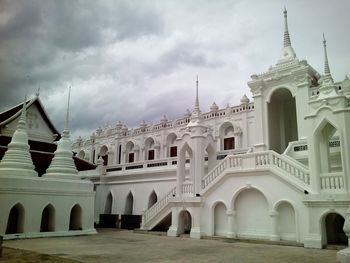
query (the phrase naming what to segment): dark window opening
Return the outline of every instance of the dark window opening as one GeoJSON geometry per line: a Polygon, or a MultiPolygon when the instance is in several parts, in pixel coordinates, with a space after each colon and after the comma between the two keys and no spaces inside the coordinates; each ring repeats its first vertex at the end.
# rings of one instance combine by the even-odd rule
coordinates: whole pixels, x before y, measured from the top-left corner
{"type": "Polygon", "coordinates": [[[224,150],[229,150],[234,149],[234,137],[229,137],[231,138],[225,138],[224,141],[224,150]]]}
{"type": "Polygon", "coordinates": [[[129,164],[130,163],[134,162],[134,153],[129,153],[128,160],[129,164]]]}
{"type": "Polygon", "coordinates": [[[155,153],[154,150],[149,150],[148,153],[148,160],[154,160],[155,153]]]}
{"type": "Polygon", "coordinates": [[[170,157],[177,157],[177,146],[173,146],[171,147],[170,148],[170,157]]]}

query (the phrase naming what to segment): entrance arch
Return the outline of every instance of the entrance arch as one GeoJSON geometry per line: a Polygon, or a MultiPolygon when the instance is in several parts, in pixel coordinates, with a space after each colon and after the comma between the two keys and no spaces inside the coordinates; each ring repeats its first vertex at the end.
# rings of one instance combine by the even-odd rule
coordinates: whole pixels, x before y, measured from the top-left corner
{"type": "Polygon", "coordinates": [[[289,142],[298,140],[297,120],[295,99],[289,90],[285,88],[279,88],[273,92],[268,103],[268,112],[269,144],[269,148],[279,153],[283,153],[287,147],[289,142]]]}
{"type": "Polygon", "coordinates": [[[281,239],[281,240],[296,241],[296,228],[295,215],[295,211],[293,207],[290,203],[286,201],[283,201],[278,204],[276,210],[278,213],[278,218],[277,223],[278,233],[281,239]]]}
{"type": "Polygon", "coordinates": [[[322,244],[323,246],[332,245],[347,245],[348,243],[348,239],[346,235],[343,230],[343,227],[345,219],[339,214],[335,213],[329,213],[323,217],[322,224],[322,244]]]}
{"type": "Polygon", "coordinates": [[[269,209],[268,203],[266,198],[259,190],[252,188],[247,188],[240,192],[235,200],[234,205],[234,210],[236,211],[237,227],[237,233],[239,237],[258,238],[266,238],[269,234],[270,225],[270,221],[268,213],[269,209]]]}
{"type": "Polygon", "coordinates": [[[186,210],[184,210],[180,212],[179,216],[178,233],[179,235],[184,234],[189,234],[191,230],[192,225],[192,221],[191,214],[186,210]]]}
{"type": "Polygon", "coordinates": [[[50,204],[49,204],[43,209],[42,213],[40,229],[40,232],[50,232],[55,230],[55,211],[54,207],[50,204]]]}
{"type": "Polygon", "coordinates": [[[24,208],[22,204],[18,203],[12,207],[9,214],[7,226],[5,235],[6,234],[10,234],[23,233],[24,231],[24,208]]]}
{"type": "Polygon", "coordinates": [[[69,230],[82,230],[82,210],[79,204],[76,204],[71,210],[70,217],[69,230]]]}
{"type": "Polygon", "coordinates": [[[226,207],[224,203],[220,202],[216,204],[214,208],[214,235],[217,236],[225,236],[228,231],[228,227],[226,211],[226,207]]]}

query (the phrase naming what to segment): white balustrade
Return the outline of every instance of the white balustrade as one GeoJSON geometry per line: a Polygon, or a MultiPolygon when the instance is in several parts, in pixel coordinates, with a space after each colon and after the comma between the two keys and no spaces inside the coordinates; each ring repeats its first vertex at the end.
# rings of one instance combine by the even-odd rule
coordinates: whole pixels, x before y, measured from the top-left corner
{"type": "Polygon", "coordinates": [[[193,195],[193,183],[189,181],[185,181],[182,185],[182,194],[187,195],[193,195]]]}
{"type": "Polygon", "coordinates": [[[343,174],[341,173],[324,173],[326,174],[321,174],[320,178],[321,180],[321,189],[324,190],[339,190],[344,189],[344,181],[343,174]]]}

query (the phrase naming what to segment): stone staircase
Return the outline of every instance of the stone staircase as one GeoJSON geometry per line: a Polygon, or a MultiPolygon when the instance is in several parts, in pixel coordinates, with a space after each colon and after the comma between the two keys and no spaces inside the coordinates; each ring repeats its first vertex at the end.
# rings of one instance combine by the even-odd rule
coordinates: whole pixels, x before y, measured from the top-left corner
{"type": "MultiPolygon", "coordinates": [[[[203,195],[223,177],[228,173],[244,171],[252,171],[260,169],[270,169],[271,171],[285,180],[301,189],[310,190],[310,177],[308,169],[306,166],[294,160],[283,155],[281,155],[273,151],[265,151],[263,152],[252,153],[237,155],[228,155],[220,162],[203,178],[201,187],[202,189],[201,195],[203,195]]],[[[161,199],[150,208],[143,213],[141,229],[150,230],[167,215],[171,212],[171,207],[169,201],[176,193],[176,186],[161,199]]]]}
{"type": "Polygon", "coordinates": [[[176,187],[175,187],[169,191],[163,198],[158,201],[151,207],[143,213],[142,218],[142,222],[141,229],[145,229],[149,230],[151,229],[162,219],[170,212],[171,208],[169,204],[169,199],[174,197],[176,193],[176,187]],[[160,214],[164,214],[164,216],[160,216],[160,214]]]}
{"type": "Polygon", "coordinates": [[[251,153],[242,155],[229,155],[218,164],[202,179],[202,192],[206,191],[215,183],[217,178],[223,176],[225,171],[228,172],[250,170],[256,170],[260,168],[268,168],[273,169],[273,171],[286,180],[290,181],[294,184],[297,184],[300,188],[309,189],[310,185],[310,177],[308,169],[306,166],[292,159],[272,151],[266,151],[264,152],[251,153]]]}

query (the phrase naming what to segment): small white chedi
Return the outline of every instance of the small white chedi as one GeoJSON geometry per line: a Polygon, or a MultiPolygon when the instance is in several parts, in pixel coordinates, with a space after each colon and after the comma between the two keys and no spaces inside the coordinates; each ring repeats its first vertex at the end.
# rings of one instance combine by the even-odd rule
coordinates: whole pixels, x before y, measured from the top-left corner
{"type": "Polygon", "coordinates": [[[27,111],[36,115],[41,120],[37,122],[43,126],[37,130],[31,131],[31,135],[36,139],[41,136],[45,139],[51,137],[45,132],[48,125],[47,116],[41,115],[45,113],[37,96],[29,101],[24,101],[20,116],[13,115],[1,131],[1,136],[11,134],[11,128],[18,122],[17,127],[13,133],[11,141],[0,163],[0,235],[4,235],[4,239],[34,237],[79,235],[95,233],[93,216],[94,206],[94,197],[93,186],[90,181],[81,180],[74,164],[69,136],[68,117],[68,109],[65,128],[50,166],[44,176],[39,177],[33,164],[31,154],[37,154],[29,149],[26,116],[27,111]],[[39,133],[44,130],[43,136],[39,133]]]}

